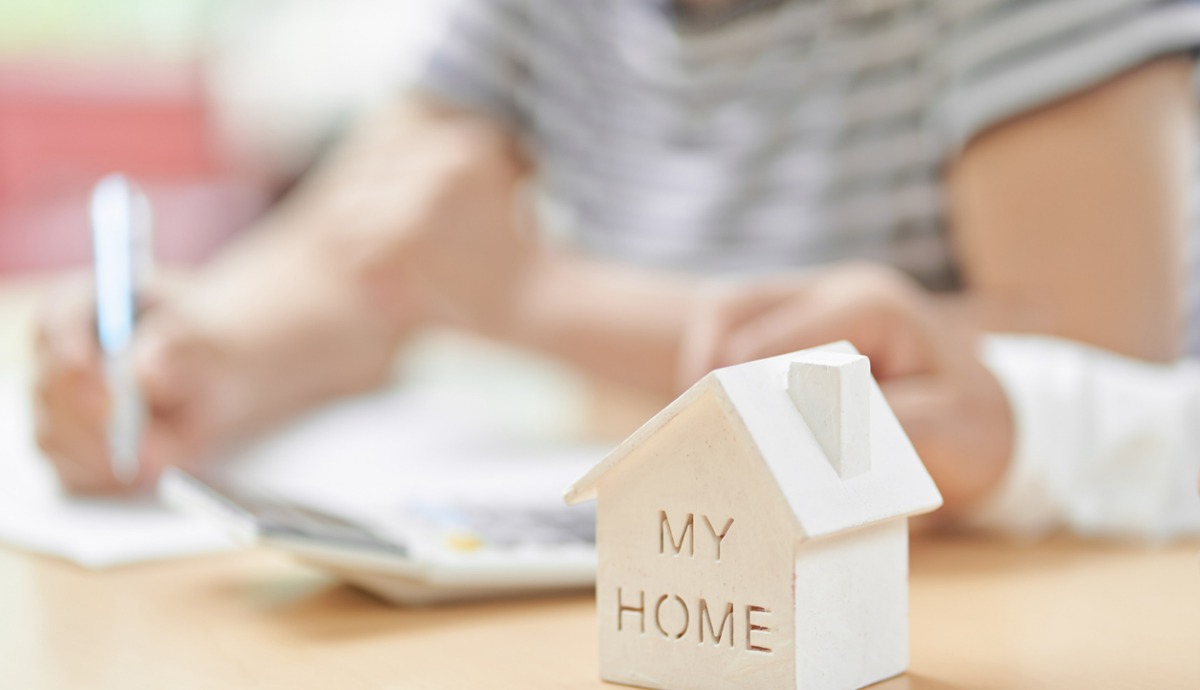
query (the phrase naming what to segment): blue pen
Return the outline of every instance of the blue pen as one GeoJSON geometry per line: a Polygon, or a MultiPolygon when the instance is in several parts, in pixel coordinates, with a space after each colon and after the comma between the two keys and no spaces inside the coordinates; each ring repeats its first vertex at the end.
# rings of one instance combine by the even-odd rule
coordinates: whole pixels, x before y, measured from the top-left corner
{"type": "Polygon", "coordinates": [[[111,403],[107,429],[107,436],[112,473],[120,481],[129,485],[136,480],[138,473],[138,451],[145,412],[134,372],[132,349],[137,317],[138,293],[152,266],[151,231],[151,210],[145,195],[124,175],[109,175],[98,182],[92,193],[90,211],[94,259],[97,334],[103,358],[105,380],[111,403]]]}

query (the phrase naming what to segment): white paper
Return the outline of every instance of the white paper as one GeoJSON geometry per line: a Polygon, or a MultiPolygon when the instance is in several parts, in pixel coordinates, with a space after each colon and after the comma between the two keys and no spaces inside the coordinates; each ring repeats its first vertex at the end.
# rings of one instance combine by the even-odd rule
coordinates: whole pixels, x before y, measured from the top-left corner
{"type": "Polygon", "coordinates": [[[374,524],[409,502],[449,503],[460,502],[531,506],[562,506],[562,490],[611,450],[609,446],[536,439],[514,432],[492,408],[487,397],[460,390],[425,388],[413,390],[394,389],[336,404],[249,448],[213,470],[223,480],[236,486],[250,487],[374,524]]]}
{"type": "MultiPolygon", "coordinates": [[[[443,383],[388,390],[333,405],[211,466],[208,472],[235,486],[252,488],[375,524],[408,501],[462,501],[535,505],[560,504],[562,490],[604,455],[609,447],[566,443],[529,434],[529,423],[540,405],[557,404],[547,415],[559,415],[547,428],[561,427],[563,396],[531,394],[501,397],[487,387],[447,385],[443,383]]],[[[18,379],[0,377],[0,542],[60,557],[94,568],[231,549],[232,542],[210,522],[175,514],[150,497],[137,500],[85,499],[65,496],[32,442],[28,392],[18,379]]]]}
{"type": "Polygon", "coordinates": [[[220,530],[201,520],[176,514],[149,497],[130,499],[81,499],[64,495],[50,468],[42,459],[33,441],[32,418],[27,387],[20,378],[0,375],[0,541],[19,548],[60,557],[90,568],[102,568],[135,562],[213,552],[232,548],[232,543],[220,530]]]}

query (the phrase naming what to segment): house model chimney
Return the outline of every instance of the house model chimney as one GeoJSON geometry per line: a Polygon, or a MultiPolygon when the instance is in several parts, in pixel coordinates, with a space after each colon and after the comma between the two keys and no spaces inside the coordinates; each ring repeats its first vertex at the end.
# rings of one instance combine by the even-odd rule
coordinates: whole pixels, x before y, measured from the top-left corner
{"type": "Polygon", "coordinates": [[[865,473],[870,470],[870,368],[868,358],[861,355],[830,352],[809,352],[790,364],[787,386],[789,395],[840,477],[846,479],[865,473]]]}

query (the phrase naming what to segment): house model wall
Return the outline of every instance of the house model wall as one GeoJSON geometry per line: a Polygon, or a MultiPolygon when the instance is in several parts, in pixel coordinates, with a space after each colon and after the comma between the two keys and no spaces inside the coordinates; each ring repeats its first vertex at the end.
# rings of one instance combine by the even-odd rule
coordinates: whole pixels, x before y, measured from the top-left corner
{"type": "Polygon", "coordinates": [[[598,555],[597,596],[601,675],[605,680],[651,688],[858,688],[902,672],[907,667],[907,516],[938,507],[940,497],[870,376],[867,361],[843,344],[715,371],[643,427],[568,491],[569,502],[598,496],[597,541],[598,555]]]}

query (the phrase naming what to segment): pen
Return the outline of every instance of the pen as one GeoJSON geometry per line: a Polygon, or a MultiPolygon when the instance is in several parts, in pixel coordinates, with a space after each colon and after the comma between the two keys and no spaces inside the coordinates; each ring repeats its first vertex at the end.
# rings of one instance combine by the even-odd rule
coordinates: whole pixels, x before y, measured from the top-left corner
{"type": "Polygon", "coordinates": [[[138,293],[151,267],[151,211],[148,200],[138,187],[123,175],[115,174],[101,179],[92,191],[90,210],[95,280],[97,336],[102,354],[105,380],[111,403],[107,429],[107,439],[112,472],[119,481],[128,485],[136,480],[138,472],[138,451],[144,416],[144,410],[135,375],[132,348],[137,319],[138,293]]]}

